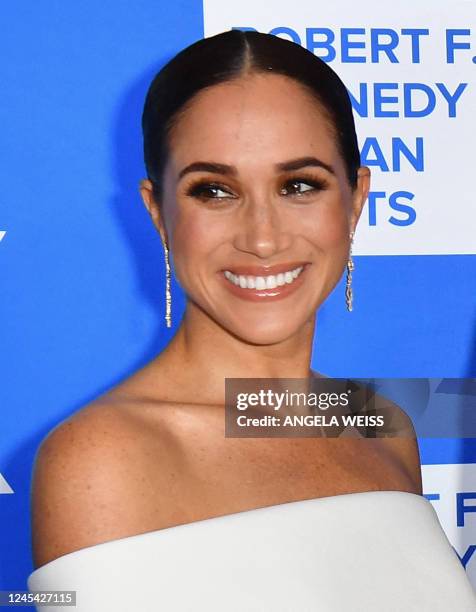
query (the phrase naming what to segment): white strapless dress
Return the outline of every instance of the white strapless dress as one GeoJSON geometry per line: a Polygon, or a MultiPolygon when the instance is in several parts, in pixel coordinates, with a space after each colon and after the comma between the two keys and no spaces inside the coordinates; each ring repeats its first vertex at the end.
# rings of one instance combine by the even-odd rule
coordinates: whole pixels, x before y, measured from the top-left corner
{"type": "Polygon", "coordinates": [[[419,495],[396,491],[372,491],[346,494],[286,503],[198,521],[106,542],[66,554],[36,569],[28,578],[29,590],[76,590],[76,606],[42,606],[37,609],[44,612],[185,612],[476,612],[476,596],[463,567],[440,525],[436,512],[429,501],[419,495]]]}

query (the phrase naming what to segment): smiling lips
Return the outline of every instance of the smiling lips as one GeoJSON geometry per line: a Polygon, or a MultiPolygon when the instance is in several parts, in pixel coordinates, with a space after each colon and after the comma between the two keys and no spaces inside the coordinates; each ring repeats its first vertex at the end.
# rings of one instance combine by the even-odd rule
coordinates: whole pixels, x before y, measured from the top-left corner
{"type": "Polygon", "coordinates": [[[293,262],[285,264],[265,267],[261,266],[240,266],[224,270],[220,273],[228,290],[238,297],[251,301],[274,300],[284,298],[296,290],[302,283],[303,273],[309,265],[307,262],[293,262]]]}

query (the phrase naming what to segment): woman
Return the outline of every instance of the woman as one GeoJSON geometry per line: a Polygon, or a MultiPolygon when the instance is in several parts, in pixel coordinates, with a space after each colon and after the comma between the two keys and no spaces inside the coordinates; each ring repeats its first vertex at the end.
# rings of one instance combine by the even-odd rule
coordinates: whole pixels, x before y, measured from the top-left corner
{"type": "MultiPolygon", "coordinates": [[[[331,68],[300,46],[273,36],[254,32],[229,31],[196,42],[173,58],[156,76],[148,92],[143,115],[144,151],[148,178],[139,185],[143,201],[164,244],[167,273],[166,320],[173,316],[169,284],[171,267],[187,296],[186,312],[171,343],[156,359],[56,427],[42,443],[36,462],[32,494],[33,546],[36,570],[29,578],[30,590],[77,590],[77,610],[419,610],[476,610],[473,590],[429,503],[422,495],[418,449],[414,435],[396,438],[224,438],[225,378],[309,379],[315,313],[337,283],[350,259],[351,241],[369,189],[369,170],[361,166],[351,107],[345,87],[331,68]]],[[[351,286],[347,287],[347,306],[351,309],[351,286]]]]}

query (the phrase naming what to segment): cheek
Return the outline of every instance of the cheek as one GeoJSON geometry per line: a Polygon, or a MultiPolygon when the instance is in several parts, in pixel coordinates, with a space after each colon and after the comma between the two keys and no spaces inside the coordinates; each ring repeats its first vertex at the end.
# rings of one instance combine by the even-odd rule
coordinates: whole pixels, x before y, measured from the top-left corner
{"type": "Polygon", "coordinates": [[[197,264],[201,263],[206,264],[210,256],[219,241],[217,234],[216,228],[205,215],[196,214],[190,211],[185,212],[177,207],[170,229],[172,238],[171,242],[173,253],[174,265],[178,279],[192,277],[197,264]]]}
{"type": "Polygon", "coordinates": [[[346,243],[348,236],[348,218],[346,212],[346,205],[342,198],[338,197],[332,197],[325,201],[321,202],[319,206],[306,214],[305,225],[307,238],[322,251],[342,251],[346,249],[346,243]]]}

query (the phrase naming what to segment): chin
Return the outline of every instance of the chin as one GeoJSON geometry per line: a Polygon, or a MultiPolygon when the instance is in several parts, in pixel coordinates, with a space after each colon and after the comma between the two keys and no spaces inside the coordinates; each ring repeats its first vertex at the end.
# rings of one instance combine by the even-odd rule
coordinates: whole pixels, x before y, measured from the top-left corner
{"type": "Polygon", "coordinates": [[[292,320],[275,317],[271,320],[267,321],[263,320],[252,322],[250,321],[246,322],[242,321],[234,324],[222,324],[228,331],[241,340],[250,344],[261,345],[271,345],[281,343],[298,332],[305,322],[303,317],[301,326],[297,324],[298,319],[293,316],[292,320]]]}

